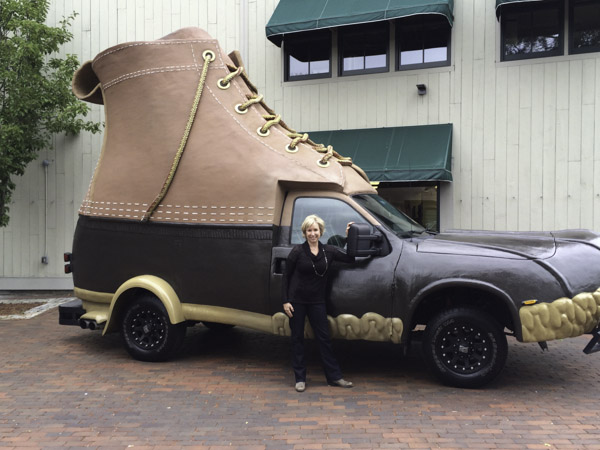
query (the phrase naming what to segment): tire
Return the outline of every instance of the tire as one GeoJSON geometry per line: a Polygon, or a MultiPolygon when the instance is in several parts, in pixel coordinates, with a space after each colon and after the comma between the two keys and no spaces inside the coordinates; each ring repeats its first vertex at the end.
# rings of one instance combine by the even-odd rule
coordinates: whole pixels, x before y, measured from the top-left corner
{"type": "Polygon", "coordinates": [[[131,356],[137,360],[154,362],[166,360],[173,356],[180,347],[185,336],[186,328],[186,322],[171,325],[166,309],[159,299],[151,295],[145,295],[134,301],[125,312],[121,325],[121,332],[126,349],[131,356]]]}
{"type": "Polygon", "coordinates": [[[493,380],[503,368],[506,361],[508,350],[507,340],[502,327],[487,313],[472,308],[456,308],[443,311],[429,322],[425,330],[423,342],[423,351],[426,362],[439,380],[446,385],[464,388],[475,388],[483,386],[493,380]]]}
{"type": "Polygon", "coordinates": [[[202,321],[202,324],[207,328],[214,331],[223,331],[228,330],[234,327],[234,325],[228,324],[218,323],[216,322],[202,321]]]}

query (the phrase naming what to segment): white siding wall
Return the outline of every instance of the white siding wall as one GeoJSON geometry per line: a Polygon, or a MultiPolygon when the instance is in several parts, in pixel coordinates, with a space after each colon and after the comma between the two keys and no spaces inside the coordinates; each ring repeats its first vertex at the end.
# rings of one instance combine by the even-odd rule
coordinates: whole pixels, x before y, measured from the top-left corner
{"type": "MultiPolygon", "coordinates": [[[[279,0],[52,0],[48,24],[54,24],[73,11],[80,13],[73,23],[74,40],[63,51],[77,54],[82,62],[108,47],[126,41],[156,39],[184,26],[198,26],[210,32],[226,50],[247,49],[246,66],[250,76],[268,103],[293,127],[299,130],[318,130],[454,123],[452,186],[445,186],[442,202],[443,227],[506,230],[546,230],[566,228],[588,228],[600,230],[600,53],[549,58],[499,64],[499,27],[494,15],[495,0],[455,0],[455,22],[452,34],[452,67],[289,83],[282,83],[282,52],[265,38],[264,27],[279,0]],[[415,84],[427,84],[427,95],[418,97],[415,84]]],[[[55,279],[68,284],[71,278],[62,276],[62,252],[70,249],[78,207],[84,195],[100,151],[101,137],[85,134],[76,138],[55,137],[54,148],[43,154],[17,182],[9,228],[0,229],[0,288],[56,286],[55,279]],[[41,264],[45,244],[44,159],[53,161],[49,167],[47,235],[49,265],[41,264]]],[[[102,121],[102,108],[94,107],[91,118],[102,121]]]]}

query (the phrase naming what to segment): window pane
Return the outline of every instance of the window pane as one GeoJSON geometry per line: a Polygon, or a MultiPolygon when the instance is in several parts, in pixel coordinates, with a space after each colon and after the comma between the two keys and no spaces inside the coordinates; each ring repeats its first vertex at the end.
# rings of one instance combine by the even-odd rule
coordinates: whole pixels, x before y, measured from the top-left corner
{"type": "Polygon", "coordinates": [[[329,73],[330,69],[330,64],[329,60],[322,60],[320,61],[314,61],[310,63],[310,74],[316,74],[329,73]]]}
{"type": "Polygon", "coordinates": [[[300,33],[296,33],[286,37],[284,41],[284,50],[287,58],[286,77],[286,82],[297,77],[307,79],[314,75],[321,77],[330,73],[331,35],[329,31],[322,32],[317,30],[316,32],[300,33]]]}
{"type": "MultiPolygon", "coordinates": [[[[428,64],[428,67],[433,67],[449,65],[450,61],[449,49],[450,39],[450,26],[448,22],[445,18],[434,16],[415,16],[410,18],[399,19],[396,23],[397,64],[397,68],[423,64],[428,64]]],[[[419,68],[417,66],[409,68],[419,68]]]]}
{"type": "Polygon", "coordinates": [[[381,55],[366,56],[365,61],[365,68],[369,69],[374,68],[381,68],[386,67],[387,61],[386,63],[386,59],[387,59],[385,54],[381,55]]]}
{"type": "Polygon", "coordinates": [[[389,44],[387,33],[384,38],[383,38],[381,33],[371,33],[366,34],[364,38],[364,53],[366,61],[364,66],[367,68],[387,67],[387,48],[389,44]]]}
{"type": "Polygon", "coordinates": [[[325,221],[325,231],[320,240],[323,244],[338,245],[344,241],[346,229],[348,222],[365,223],[367,222],[360,214],[347,204],[339,200],[327,198],[314,198],[306,197],[304,198],[298,198],[295,202],[292,223],[292,234],[291,243],[296,244],[303,243],[305,240],[301,231],[301,224],[308,215],[315,214],[325,221]]]}
{"type": "Polygon", "coordinates": [[[574,4],[571,14],[571,42],[572,50],[576,53],[581,53],[589,51],[600,51],[600,2],[581,2],[574,4]]]}
{"type": "Polygon", "coordinates": [[[344,58],[343,63],[343,70],[346,71],[356,70],[360,70],[364,69],[364,59],[361,55],[360,57],[352,57],[348,58],[348,57],[344,58]]]}
{"type": "Polygon", "coordinates": [[[412,51],[401,52],[401,65],[418,64],[423,63],[423,50],[414,50],[412,51]]]}
{"type": "Polygon", "coordinates": [[[502,37],[502,49],[503,59],[522,59],[534,54],[551,56],[562,53],[562,2],[534,2],[512,5],[503,6],[501,17],[502,37]]]}
{"type": "Polygon", "coordinates": [[[425,49],[424,54],[424,62],[427,63],[433,62],[444,61],[448,59],[447,52],[447,47],[439,47],[437,48],[433,48],[425,49]]]}
{"type": "Polygon", "coordinates": [[[340,53],[342,64],[342,75],[346,72],[374,69],[386,69],[388,64],[389,26],[388,22],[380,22],[372,24],[342,27],[339,32],[340,53]]]}
{"type": "Polygon", "coordinates": [[[309,66],[308,62],[302,62],[290,55],[289,58],[289,76],[299,76],[306,75],[310,72],[308,70],[309,66]]]}

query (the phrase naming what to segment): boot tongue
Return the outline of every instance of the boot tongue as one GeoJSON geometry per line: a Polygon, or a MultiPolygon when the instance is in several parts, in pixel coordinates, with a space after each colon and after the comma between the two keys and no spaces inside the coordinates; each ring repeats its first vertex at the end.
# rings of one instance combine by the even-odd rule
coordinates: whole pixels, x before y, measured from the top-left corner
{"type": "Polygon", "coordinates": [[[159,39],[160,40],[168,40],[183,39],[181,40],[194,39],[211,40],[213,39],[208,32],[199,28],[195,27],[186,27],[188,28],[183,28],[169,34],[159,39]]]}
{"type": "Polygon", "coordinates": [[[241,55],[239,51],[238,50],[234,50],[228,55],[231,60],[236,67],[240,67],[243,66],[243,63],[241,55]]]}

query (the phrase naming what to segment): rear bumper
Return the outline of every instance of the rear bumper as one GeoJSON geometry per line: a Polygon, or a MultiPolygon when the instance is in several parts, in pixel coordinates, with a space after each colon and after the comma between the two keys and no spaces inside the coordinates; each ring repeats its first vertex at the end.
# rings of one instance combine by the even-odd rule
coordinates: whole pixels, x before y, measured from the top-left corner
{"type": "Polygon", "coordinates": [[[80,326],[80,317],[87,312],[83,309],[82,300],[77,299],[64,304],[59,305],[59,324],[64,325],[73,325],[80,326]]]}

